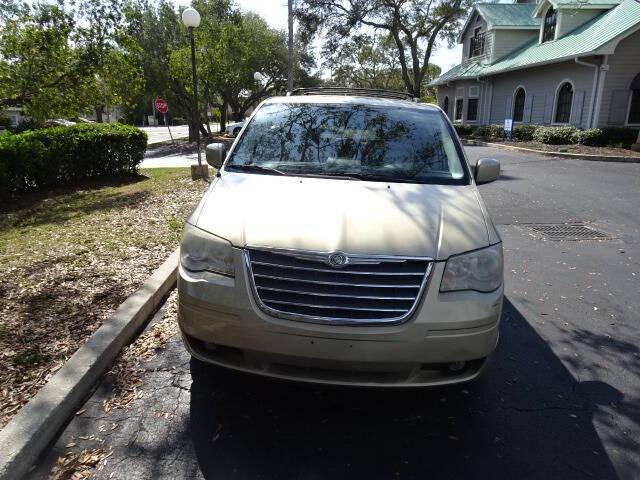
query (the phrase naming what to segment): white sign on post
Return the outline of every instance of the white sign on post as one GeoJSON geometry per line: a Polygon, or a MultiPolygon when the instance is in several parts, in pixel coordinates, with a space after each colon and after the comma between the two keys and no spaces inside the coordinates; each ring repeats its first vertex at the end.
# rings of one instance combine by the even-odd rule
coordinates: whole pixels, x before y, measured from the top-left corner
{"type": "Polygon", "coordinates": [[[513,119],[508,118],[510,119],[505,119],[504,126],[504,130],[505,134],[510,140],[512,137],[513,123],[513,119]]]}

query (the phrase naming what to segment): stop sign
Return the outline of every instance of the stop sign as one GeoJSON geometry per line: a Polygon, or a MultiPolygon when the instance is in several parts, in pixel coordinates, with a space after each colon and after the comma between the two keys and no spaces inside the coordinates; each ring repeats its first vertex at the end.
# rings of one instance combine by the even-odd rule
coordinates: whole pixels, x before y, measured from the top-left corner
{"type": "Polygon", "coordinates": [[[155,101],[155,106],[158,112],[165,114],[168,112],[168,105],[164,99],[160,97],[158,97],[155,101]]]}

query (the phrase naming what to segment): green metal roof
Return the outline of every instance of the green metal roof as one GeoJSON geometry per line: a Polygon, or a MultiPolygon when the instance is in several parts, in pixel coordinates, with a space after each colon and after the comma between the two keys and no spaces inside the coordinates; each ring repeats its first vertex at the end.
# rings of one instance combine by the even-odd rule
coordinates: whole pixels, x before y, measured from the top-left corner
{"type": "Polygon", "coordinates": [[[494,27],[515,26],[527,26],[536,27],[540,25],[540,21],[532,16],[538,4],[533,3],[527,4],[508,4],[486,3],[480,3],[475,5],[476,9],[487,23],[494,27]]]}
{"type": "Polygon", "coordinates": [[[551,3],[556,8],[567,8],[571,9],[592,8],[596,8],[609,9],[621,3],[621,0],[546,0],[537,4],[533,15],[536,16],[540,15],[546,8],[546,4],[551,3]]]}
{"type": "Polygon", "coordinates": [[[598,50],[640,23],[640,2],[635,0],[623,0],[618,6],[595,18],[558,39],[540,44],[537,39],[517,50],[507,55],[490,65],[483,65],[476,62],[472,64],[460,65],[455,67],[431,82],[430,85],[439,85],[457,80],[486,76],[556,62],[569,60],[576,57],[596,54],[598,50]],[[470,65],[474,65],[471,76],[468,72],[470,65]]]}
{"type": "Polygon", "coordinates": [[[482,70],[487,67],[479,62],[471,62],[469,63],[461,64],[454,67],[432,81],[429,85],[436,85],[448,83],[450,81],[468,79],[475,79],[482,71],[482,70]]]}

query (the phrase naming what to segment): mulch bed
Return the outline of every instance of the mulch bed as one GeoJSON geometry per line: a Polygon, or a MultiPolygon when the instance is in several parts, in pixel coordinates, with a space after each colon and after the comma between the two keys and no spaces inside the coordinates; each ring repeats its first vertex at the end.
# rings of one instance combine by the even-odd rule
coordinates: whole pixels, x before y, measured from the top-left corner
{"type": "Polygon", "coordinates": [[[14,199],[0,211],[0,359],[0,428],[4,426],[17,412],[103,322],[128,295],[135,291],[178,245],[185,219],[197,203],[208,184],[203,181],[193,182],[187,169],[159,169],[146,171],[133,178],[114,179],[106,184],[46,193],[40,192],[14,199]]]}

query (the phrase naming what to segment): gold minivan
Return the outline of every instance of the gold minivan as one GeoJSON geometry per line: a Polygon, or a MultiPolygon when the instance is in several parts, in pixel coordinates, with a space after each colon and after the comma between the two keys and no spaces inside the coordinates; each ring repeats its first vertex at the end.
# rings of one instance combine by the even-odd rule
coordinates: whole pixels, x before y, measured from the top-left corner
{"type": "Polygon", "coordinates": [[[178,275],[179,323],[187,350],[199,360],[231,369],[298,381],[365,386],[431,386],[467,381],[475,378],[496,346],[503,298],[503,257],[501,241],[475,185],[496,180],[501,167],[495,159],[480,159],[473,169],[467,163],[463,148],[447,116],[436,106],[421,104],[395,92],[314,89],[265,100],[247,122],[227,154],[223,144],[210,144],[206,152],[207,160],[219,172],[184,227],[178,275]]]}

